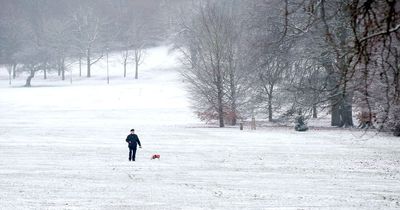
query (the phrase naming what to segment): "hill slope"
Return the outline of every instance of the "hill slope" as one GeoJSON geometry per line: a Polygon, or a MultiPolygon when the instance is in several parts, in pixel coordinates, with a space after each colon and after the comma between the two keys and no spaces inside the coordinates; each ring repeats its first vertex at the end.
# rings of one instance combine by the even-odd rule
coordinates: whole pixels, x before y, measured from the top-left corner
{"type": "Polygon", "coordinates": [[[311,209],[315,208],[360,209],[388,209],[400,207],[400,143],[396,138],[355,131],[320,131],[314,130],[304,133],[299,133],[287,128],[271,128],[254,131],[231,128],[204,128],[192,113],[182,81],[176,71],[176,56],[167,54],[166,47],[154,50],[160,54],[152,58],[149,54],[148,64],[144,66],[139,80],[116,78],[121,70],[115,60],[111,66],[113,78],[110,85],[106,85],[100,69],[94,70],[94,78],[76,81],[71,85],[52,80],[46,81],[38,79],[33,82],[40,87],[28,88],[8,88],[6,81],[1,81],[0,94],[0,209],[311,209]],[[135,128],[143,144],[143,149],[138,151],[137,162],[128,162],[128,151],[125,138],[131,128],[135,128]],[[150,161],[150,156],[155,153],[161,154],[161,160],[150,161]],[[166,65],[163,60],[171,63],[166,65]]]}

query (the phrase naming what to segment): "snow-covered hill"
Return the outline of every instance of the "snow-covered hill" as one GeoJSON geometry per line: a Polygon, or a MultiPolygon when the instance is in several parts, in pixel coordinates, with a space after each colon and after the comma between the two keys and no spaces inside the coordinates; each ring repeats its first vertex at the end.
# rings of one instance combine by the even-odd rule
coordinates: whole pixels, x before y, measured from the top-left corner
{"type": "Polygon", "coordinates": [[[298,133],[288,128],[267,128],[255,131],[230,128],[221,129],[204,127],[192,113],[185,89],[185,84],[176,71],[179,67],[176,54],[169,54],[166,46],[149,50],[146,62],[142,67],[139,80],[132,80],[133,70],[124,80],[117,53],[112,55],[110,70],[112,77],[110,85],[106,84],[103,60],[95,66],[92,79],[77,78],[75,65],[73,69],[73,84],[56,80],[54,76],[46,82],[38,77],[32,82],[37,87],[20,89],[23,79],[15,81],[10,89],[5,79],[0,82],[0,209],[395,209],[400,207],[400,142],[395,138],[379,134],[348,130],[344,131],[330,130],[298,133]],[[143,149],[138,151],[137,162],[128,162],[128,149],[124,139],[131,128],[135,128],[143,144],[143,149]],[[161,160],[150,160],[150,156],[156,153],[161,154],[161,160]]]}

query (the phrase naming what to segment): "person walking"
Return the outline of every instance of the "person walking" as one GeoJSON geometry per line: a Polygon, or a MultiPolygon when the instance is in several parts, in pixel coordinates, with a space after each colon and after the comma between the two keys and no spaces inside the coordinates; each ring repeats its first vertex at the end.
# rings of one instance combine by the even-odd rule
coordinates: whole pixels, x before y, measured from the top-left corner
{"type": "Polygon", "coordinates": [[[137,145],[139,145],[139,148],[142,148],[140,141],[138,137],[135,133],[135,131],[136,130],[132,129],[129,131],[132,133],[127,136],[126,141],[128,143],[129,153],[129,161],[135,161],[136,152],[137,148],[137,145]]]}

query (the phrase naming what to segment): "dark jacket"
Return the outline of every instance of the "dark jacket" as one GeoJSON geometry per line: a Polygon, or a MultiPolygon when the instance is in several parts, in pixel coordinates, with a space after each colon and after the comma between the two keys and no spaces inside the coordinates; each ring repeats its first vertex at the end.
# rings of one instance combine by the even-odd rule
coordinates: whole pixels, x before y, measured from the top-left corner
{"type": "Polygon", "coordinates": [[[128,147],[131,148],[135,148],[137,147],[137,143],[140,147],[141,145],[140,141],[137,135],[135,134],[129,134],[126,139],[126,143],[127,142],[129,143],[128,147]]]}

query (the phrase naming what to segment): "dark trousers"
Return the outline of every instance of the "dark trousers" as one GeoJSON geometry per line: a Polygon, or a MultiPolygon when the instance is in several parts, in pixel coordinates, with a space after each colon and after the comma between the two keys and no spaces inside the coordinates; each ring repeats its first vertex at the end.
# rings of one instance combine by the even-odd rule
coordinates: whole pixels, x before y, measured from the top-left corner
{"type": "Polygon", "coordinates": [[[135,161],[135,159],[137,147],[129,147],[129,161],[135,161]]]}

